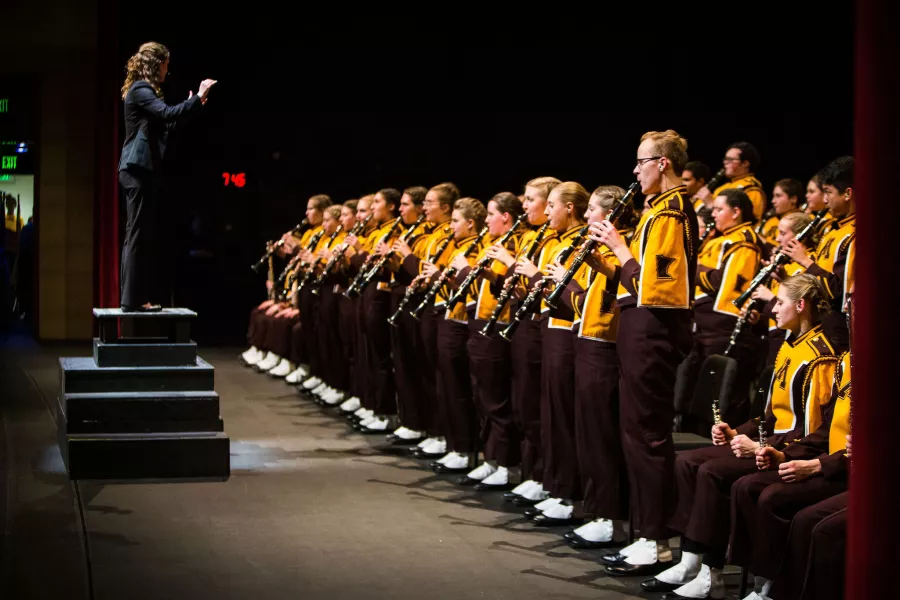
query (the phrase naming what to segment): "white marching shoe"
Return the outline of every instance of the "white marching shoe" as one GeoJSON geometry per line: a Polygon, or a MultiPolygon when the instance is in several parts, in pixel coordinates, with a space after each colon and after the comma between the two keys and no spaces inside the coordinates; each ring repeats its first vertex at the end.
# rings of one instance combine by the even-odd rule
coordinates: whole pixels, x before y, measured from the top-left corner
{"type": "Polygon", "coordinates": [[[702,565],[699,573],[694,579],[687,583],[676,589],[675,593],[685,598],[721,600],[725,598],[725,587],[721,569],[712,569],[706,565],[702,565]]]}
{"type": "Polygon", "coordinates": [[[260,354],[259,350],[255,346],[251,346],[251,347],[242,353],[241,356],[245,362],[249,362],[259,354],[260,354]]]}
{"type": "MultiPolygon", "coordinates": [[[[544,490],[542,484],[532,481],[533,485],[519,493],[520,496],[528,500],[541,502],[549,500],[555,500],[559,503],[559,500],[549,498],[549,493],[544,490]]],[[[537,503],[534,507],[538,507],[537,503]]],[[[543,507],[539,508],[543,510],[543,507]]]]}
{"type": "Polygon", "coordinates": [[[342,403],[340,407],[340,411],[347,413],[353,413],[360,409],[361,404],[359,397],[353,396],[342,403]]]}
{"type": "Polygon", "coordinates": [[[445,467],[453,469],[463,469],[469,467],[469,460],[468,456],[455,452],[451,452],[441,459],[437,461],[445,466],[445,467]]]}
{"type": "Polygon", "coordinates": [[[366,418],[374,416],[374,411],[363,407],[359,407],[353,414],[357,417],[361,419],[366,419],[366,418]]]}
{"type": "Polygon", "coordinates": [[[427,438],[424,443],[419,445],[423,454],[434,455],[444,455],[447,451],[447,446],[445,438],[427,438]]]}
{"type": "Polygon", "coordinates": [[[537,503],[534,507],[538,510],[544,511],[562,502],[562,499],[558,498],[547,498],[542,501],[537,503]]]}
{"type": "Polygon", "coordinates": [[[269,371],[269,374],[276,377],[285,377],[292,372],[292,364],[286,359],[282,359],[280,363],[275,367],[269,371]]]}
{"type": "Polygon", "coordinates": [[[368,432],[379,432],[377,433],[387,432],[389,425],[389,420],[386,418],[373,417],[373,420],[364,426],[365,430],[368,432]]]}
{"type": "Polygon", "coordinates": [[[498,466],[498,468],[491,474],[481,480],[482,483],[487,486],[506,486],[509,482],[509,472],[506,467],[498,466]]]}
{"type": "Polygon", "coordinates": [[[590,522],[576,529],[574,533],[584,540],[597,543],[604,542],[611,542],[613,539],[614,525],[612,520],[600,518],[590,522]]]}
{"type": "Polygon", "coordinates": [[[249,357],[243,358],[248,366],[255,366],[265,358],[265,352],[257,350],[255,354],[251,355],[249,357]]]}
{"type": "Polygon", "coordinates": [[[306,381],[302,384],[303,388],[307,390],[312,390],[316,388],[323,383],[320,378],[314,376],[306,381]]]}
{"type": "Polygon", "coordinates": [[[497,471],[497,467],[494,466],[487,462],[484,462],[465,476],[469,479],[480,481],[493,474],[497,471]]]}
{"type": "Polygon", "coordinates": [[[656,576],[659,581],[673,585],[684,585],[695,579],[700,573],[702,566],[702,559],[701,555],[683,550],[680,562],[656,576]]]}
{"type": "Polygon", "coordinates": [[[571,519],[574,511],[574,506],[560,502],[543,510],[542,513],[546,517],[554,519],[566,520],[571,519]]]}
{"type": "Polygon", "coordinates": [[[256,367],[262,371],[268,371],[273,368],[280,362],[281,358],[272,352],[270,351],[265,357],[265,358],[256,364],[256,367]]]}
{"type": "Polygon", "coordinates": [[[309,375],[308,368],[301,364],[296,370],[287,375],[285,379],[287,383],[291,384],[295,384],[299,383],[309,375]]]}
{"type": "Polygon", "coordinates": [[[540,484],[533,480],[526,480],[521,483],[511,490],[511,493],[521,495],[527,490],[535,486],[540,484]]]}
{"type": "Polygon", "coordinates": [[[311,391],[311,394],[315,396],[319,396],[329,390],[329,387],[324,382],[311,391]]]}
{"type": "Polygon", "coordinates": [[[345,398],[345,393],[339,390],[335,390],[330,394],[323,396],[323,400],[326,405],[333,406],[337,405],[342,403],[345,398]]]}

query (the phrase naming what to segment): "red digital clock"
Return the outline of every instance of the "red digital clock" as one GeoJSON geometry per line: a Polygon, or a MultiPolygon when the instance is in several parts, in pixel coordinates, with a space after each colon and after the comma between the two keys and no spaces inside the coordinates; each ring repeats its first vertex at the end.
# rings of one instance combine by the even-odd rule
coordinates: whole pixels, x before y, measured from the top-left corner
{"type": "Polygon", "coordinates": [[[234,173],[230,174],[226,172],[221,174],[224,180],[224,186],[227,187],[230,185],[240,188],[244,187],[246,183],[246,174],[242,172],[240,173],[234,173]]]}

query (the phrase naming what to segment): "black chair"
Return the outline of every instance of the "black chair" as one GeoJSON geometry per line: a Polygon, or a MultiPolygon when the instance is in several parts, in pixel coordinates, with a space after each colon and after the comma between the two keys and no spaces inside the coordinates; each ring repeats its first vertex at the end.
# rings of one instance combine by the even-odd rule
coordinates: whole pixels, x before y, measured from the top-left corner
{"type": "MultiPolygon", "coordinates": [[[[686,411],[695,422],[713,424],[713,399],[719,400],[720,411],[724,412],[730,405],[738,365],[734,359],[720,355],[710,355],[702,363],[690,403],[686,411]]],[[[673,438],[676,452],[706,447],[712,444],[710,437],[688,432],[673,432],[673,438]]],[[[683,380],[687,371],[684,364],[677,370],[676,389],[689,383],[683,380]]]]}

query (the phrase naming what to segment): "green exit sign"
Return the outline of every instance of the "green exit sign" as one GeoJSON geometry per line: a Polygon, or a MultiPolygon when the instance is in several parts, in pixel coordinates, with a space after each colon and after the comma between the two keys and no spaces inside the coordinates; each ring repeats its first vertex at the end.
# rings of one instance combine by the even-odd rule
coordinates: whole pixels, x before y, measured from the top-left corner
{"type": "Polygon", "coordinates": [[[3,174],[1,175],[0,176],[0,181],[14,181],[14,179],[12,175],[8,174],[3,174]]]}
{"type": "Polygon", "coordinates": [[[0,98],[0,113],[7,113],[9,109],[9,99],[7,98],[0,98]]]}
{"type": "Polygon", "coordinates": [[[12,170],[16,169],[17,160],[18,156],[2,156],[2,163],[0,163],[0,169],[7,170],[12,170]]]}

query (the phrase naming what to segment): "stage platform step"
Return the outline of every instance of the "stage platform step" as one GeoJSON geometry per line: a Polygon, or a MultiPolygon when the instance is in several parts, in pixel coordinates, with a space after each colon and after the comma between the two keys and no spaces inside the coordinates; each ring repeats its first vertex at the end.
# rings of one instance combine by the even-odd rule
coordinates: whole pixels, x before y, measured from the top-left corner
{"type": "Polygon", "coordinates": [[[214,391],[214,368],[198,356],[193,366],[161,366],[98,367],[92,357],[75,357],[73,358],[59,358],[61,394],[108,392],[149,392],[172,391],[214,391]]]}
{"type": "Polygon", "coordinates": [[[197,354],[197,345],[194,341],[187,343],[104,343],[98,338],[93,339],[93,358],[98,367],[151,366],[190,366],[196,364],[197,354]]]}

